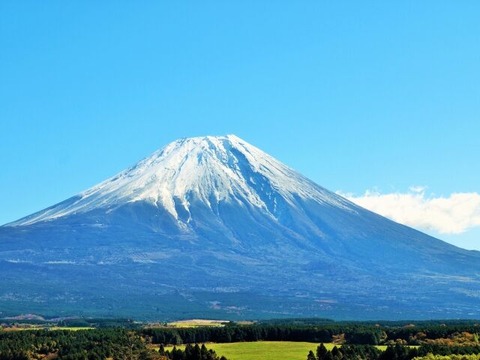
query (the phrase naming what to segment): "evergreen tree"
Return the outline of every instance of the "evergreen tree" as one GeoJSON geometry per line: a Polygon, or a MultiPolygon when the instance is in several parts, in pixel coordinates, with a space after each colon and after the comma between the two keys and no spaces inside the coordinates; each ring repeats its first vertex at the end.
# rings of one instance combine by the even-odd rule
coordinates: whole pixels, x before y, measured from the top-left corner
{"type": "Polygon", "coordinates": [[[317,348],[316,352],[317,358],[319,360],[326,360],[329,352],[328,351],[323,343],[321,343],[317,348]]]}
{"type": "Polygon", "coordinates": [[[317,360],[315,356],[315,355],[312,350],[310,350],[307,356],[307,360],[317,360]]]}
{"type": "Polygon", "coordinates": [[[334,346],[334,347],[331,351],[332,356],[334,360],[339,360],[343,359],[343,354],[337,346],[334,346]]]}

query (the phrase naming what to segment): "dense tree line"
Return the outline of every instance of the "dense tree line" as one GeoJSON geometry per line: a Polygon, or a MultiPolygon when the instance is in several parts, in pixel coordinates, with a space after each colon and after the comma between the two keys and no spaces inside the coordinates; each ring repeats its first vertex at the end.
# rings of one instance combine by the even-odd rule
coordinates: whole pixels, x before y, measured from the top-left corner
{"type": "Polygon", "coordinates": [[[187,346],[185,350],[176,349],[171,352],[158,352],[147,348],[148,341],[138,332],[124,329],[97,329],[93,330],[69,331],[65,330],[54,331],[42,330],[14,331],[0,331],[0,360],[20,360],[43,359],[43,358],[65,360],[104,360],[108,358],[116,360],[227,360],[219,357],[212,350],[208,350],[203,346],[187,346]]]}
{"type": "Polygon", "coordinates": [[[163,328],[145,329],[140,332],[145,336],[150,337],[153,343],[158,344],[170,344],[175,345],[191,343],[202,343],[209,342],[224,343],[248,341],[257,341],[261,340],[270,341],[300,341],[323,342],[330,342],[333,334],[328,331],[305,327],[262,326],[226,326],[224,327],[173,328],[163,328]]]}
{"type": "Polygon", "coordinates": [[[370,345],[345,345],[341,347],[335,346],[332,350],[328,350],[322,343],[317,348],[315,355],[311,350],[307,356],[307,360],[347,360],[352,359],[377,360],[381,355],[383,353],[374,346],[370,345]]]}
{"type": "Polygon", "coordinates": [[[176,328],[164,326],[156,328],[112,328],[76,331],[54,330],[0,331],[0,360],[17,360],[51,358],[71,360],[93,360],[111,358],[115,360],[127,359],[152,360],[219,360],[216,354],[202,346],[189,344],[240,342],[247,341],[304,341],[320,343],[336,343],[337,347],[329,351],[324,348],[308,354],[308,360],[336,359],[343,360],[353,359],[406,360],[436,356],[470,355],[480,353],[479,333],[480,327],[474,323],[450,323],[403,324],[335,323],[326,321],[320,324],[284,323],[261,323],[246,325],[230,323],[223,327],[176,328]],[[169,352],[163,350],[159,352],[151,350],[150,344],[188,344],[184,351],[177,348],[169,352]],[[380,352],[374,345],[378,344],[389,345],[385,352],[380,352]],[[414,348],[402,345],[421,345],[414,348]]]}
{"type": "Polygon", "coordinates": [[[169,360],[227,360],[224,356],[218,357],[216,353],[211,349],[207,349],[205,345],[200,346],[197,344],[193,345],[191,344],[187,344],[184,350],[178,349],[175,347],[170,351],[165,351],[162,345],[159,350],[159,355],[164,357],[169,360]]]}
{"type": "Polygon", "coordinates": [[[441,355],[427,354],[429,355],[414,358],[414,360],[480,360],[480,354],[460,355],[454,355],[456,354],[451,355],[447,355],[445,356],[441,355]]]}
{"type": "Polygon", "coordinates": [[[341,334],[345,334],[345,339],[347,343],[363,344],[379,344],[385,335],[381,329],[372,328],[342,327],[334,326],[316,327],[301,325],[303,326],[273,325],[255,325],[241,326],[232,325],[223,327],[172,328],[153,328],[141,330],[143,334],[152,338],[152,342],[158,344],[169,344],[176,345],[190,343],[199,343],[210,342],[223,343],[247,341],[287,341],[328,342],[332,342],[336,335],[341,334]]]}
{"type": "Polygon", "coordinates": [[[443,339],[443,344],[452,345],[462,343],[462,345],[474,345],[479,343],[478,335],[480,328],[477,324],[472,323],[461,325],[456,324],[448,325],[442,324],[408,325],[397,326],[372,324],[352,323],[344,323],[336,324],[326,323],[322,325],[286,324],[264,324],[242,325],[231,324],[221,327],[173,328],[166,327],[142,329],[142,334],[151,338],[153,343],[179,345],[179,344],[212,342],[221,343],[248,341],[304,341],[322,343],[336,342],[341,344],[390,345],[400,344],[417,345],[428,343],[441,344],[443,339]]]}
{"type": "Polygon", "coordinates": [[[471,355],[476,356],[480,353],[480,346],[450,346],[428,345],[423,345],[419,347],[412,347],[401,345],[388,346],[385,351],[381,351],[374,346],[370,345],[344,345],[340,347],[335,346],[332,350],[327,350],[323,343],[317,347],[316,353],[310,351],[307,356],[307,360],[356,360],[360,359],[371,360],[412,360],[435,359],[435,357],[466,357],[471,355]]]}
{"type": "Polygon", "coordinates": [[[96,330],[70,331],[62,330],[57,331],[39,330],[17,331],[0,332],[0,360],[34,359],[49,356],[55,356],[59,359],[70,360],[91,360],[111,358],[120,359],[149,359],[148,352],[143,341],[139,335],[134,332],[128,331],[124,329],[98,329],[96,330]]]}
{"type": "Polygon", "coordinates": [[[480,354],[480,345],[472,346],[457,346],[435,345],[427,344],[425,345],[421,345],[418,349],[418,356],[426,356],[430,353],[431,354],[446,356],[453,355],[461,355],[480,354]]]}

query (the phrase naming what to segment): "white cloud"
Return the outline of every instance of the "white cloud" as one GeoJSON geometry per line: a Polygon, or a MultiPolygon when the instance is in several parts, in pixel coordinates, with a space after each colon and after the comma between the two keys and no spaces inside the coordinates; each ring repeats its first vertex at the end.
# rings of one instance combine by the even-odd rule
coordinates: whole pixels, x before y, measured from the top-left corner
{"type": "Polygon", "coordinates": [[[383,194],[377,191],[366,191],[364,195],[360,196],[338,192],[341,195],[353,202],[372,211],[380,214],[397,222],[425,231],[432,231],[442,234],[459,234],[475,227],[480,227],[480,194],[475,192],[471,193],[454,193],[447,197],[426,196],[426,187],[416,186],[410,188],[408,193],[397,193],[383,194]]]}

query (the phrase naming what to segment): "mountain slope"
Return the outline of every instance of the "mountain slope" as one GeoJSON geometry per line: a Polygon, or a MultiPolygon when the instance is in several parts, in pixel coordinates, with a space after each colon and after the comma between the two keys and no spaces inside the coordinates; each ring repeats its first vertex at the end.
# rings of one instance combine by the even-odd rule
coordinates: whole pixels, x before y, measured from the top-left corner
{"type": "Polygon", "coordinates": [[[33,310],[45,313],[56,307],[65,313],[133,316],[143,318],[208,316],[223,317],[333,316],[337,318],[470,317],[480,316],[476,305],[480,296],[480,253],[460,249],[374,214],[319,186],[255,147],[234,136],[189,138],[173,142],[131,168],[80,194],[51,207],[0,228],[0,269],[6,276],[0,287],[0,306],[10,311],[33,310]]]}

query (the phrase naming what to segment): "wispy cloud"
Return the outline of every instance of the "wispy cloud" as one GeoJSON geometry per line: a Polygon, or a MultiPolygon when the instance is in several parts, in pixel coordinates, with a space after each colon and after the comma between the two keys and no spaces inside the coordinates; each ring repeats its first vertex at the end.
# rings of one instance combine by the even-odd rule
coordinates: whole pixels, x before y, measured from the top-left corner
{"type": "Polygon", "coordinates": [[[397,222],[425,231],[432,231],[442,234],[458,234],[475,227],[480,227],[480,194],[475,192],[471,193],[454,193],[447,197],[440,196],[426,195],[426,187],[415,186],[410,188],[408,192],[402,193],[392,193],[384,194],[377,191],[370,190],[359,196],[338,192],[341,195],[353,202],[363,207],[380,214],[397,222]]]}

